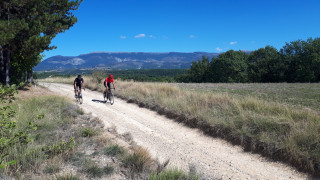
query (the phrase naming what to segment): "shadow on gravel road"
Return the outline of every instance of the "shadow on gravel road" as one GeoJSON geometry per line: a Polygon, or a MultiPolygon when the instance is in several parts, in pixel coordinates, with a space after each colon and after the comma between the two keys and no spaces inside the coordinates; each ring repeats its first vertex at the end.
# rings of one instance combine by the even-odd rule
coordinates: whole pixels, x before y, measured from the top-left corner
{"type": "Polygon", "coordinates": [[[93,102],[102,103],[106,103],[106,101],[102,100],[92,99],[93,102]]]}

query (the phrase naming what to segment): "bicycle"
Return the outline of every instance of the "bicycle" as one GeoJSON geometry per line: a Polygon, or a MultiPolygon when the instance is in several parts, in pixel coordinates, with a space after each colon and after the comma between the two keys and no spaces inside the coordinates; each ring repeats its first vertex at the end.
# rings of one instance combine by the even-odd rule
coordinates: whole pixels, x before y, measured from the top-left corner
{"type": "Polygon", "coordinates": [[[109,99],[111,105],[115,104],[114,103],[114,92],[115,88],[110,88],[109,91],[110,92],[104,93],[104,101],[107,103],[109,99]]]}
{"type": "MultiPolygon", "coordinates": [[[[81,105],[83,103],[83,99],[82,94],[79,87],[77,87],[77,94],[75,98],[76,98],[77,102],[79,102],[81,105]]],[[[82,87],[82,89],[83,89],[83,88],[82,87]]]]}

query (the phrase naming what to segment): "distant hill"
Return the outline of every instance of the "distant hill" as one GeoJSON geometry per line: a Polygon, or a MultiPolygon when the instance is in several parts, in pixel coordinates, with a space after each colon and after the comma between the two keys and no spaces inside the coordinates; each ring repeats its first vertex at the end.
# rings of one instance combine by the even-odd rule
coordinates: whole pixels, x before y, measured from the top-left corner
{"type": "Polygon", "coordinates": [[[64,70],[69,69],[133,69],[183,69],[190,68],[191,62],[202,58],[202,56],[206,56],[211,58],[219,55],[219,53],[197,52],[186,53],[176,52],[158,53],[136,52],[92,52],[94,53],[85,54],[77,56],[54,56],[47,59],[43,61],[37,66],[33,69],[36,71],[64,70]]]}

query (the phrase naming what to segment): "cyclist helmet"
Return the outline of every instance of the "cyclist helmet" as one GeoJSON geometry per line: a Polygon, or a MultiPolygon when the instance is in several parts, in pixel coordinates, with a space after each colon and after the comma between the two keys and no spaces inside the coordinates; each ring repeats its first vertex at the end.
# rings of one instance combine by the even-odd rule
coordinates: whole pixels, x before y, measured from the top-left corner
{"type": "Polygon", "coordinates": [[[78,78],[81,78],[81,75],[78,75],[78,78]]]}
{"type": "Polygon", "coordinates": [[[109,74],[109,78],[113,79],[113,75],[111,74],[109,74]]]}

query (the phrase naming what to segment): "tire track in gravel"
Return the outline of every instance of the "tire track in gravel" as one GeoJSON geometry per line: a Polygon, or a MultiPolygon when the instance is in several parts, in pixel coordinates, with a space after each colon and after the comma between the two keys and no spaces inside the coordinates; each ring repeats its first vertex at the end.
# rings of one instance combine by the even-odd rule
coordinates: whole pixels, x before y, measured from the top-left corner
{"type": "MultiPolygon", "coordinates": [[[[170,160],[169,166],[182,168],[183,170],[187,171],[190,165],[195,166],[198,172],[202,173],[205,179],[301,179],[308,179],[307,175],[298,172],[293,168],[281,163],[268,160],[259,155],[246,152],[239,146],[234,146],[223,140],[216,138],[208,137],[196,129],[191,129],[169,119],[145,108],[141,108],[134,104],[130,104],[116,97],[114,105],[106,104],[98,101],[103,101],[102,93],[89,90],[83,92],[84,101],[81,106],[86,113],[92,113],[97,116],[105,123],[107,128],[114,124],[117,128],[118,133],[130,133],[137,144],[147,148],[150,153],[161,161],[170,160]]],[[[41,85],[58,94],[65,96],[74,100],[73,85],[46,83],[41,83],[41,85]]]]}

